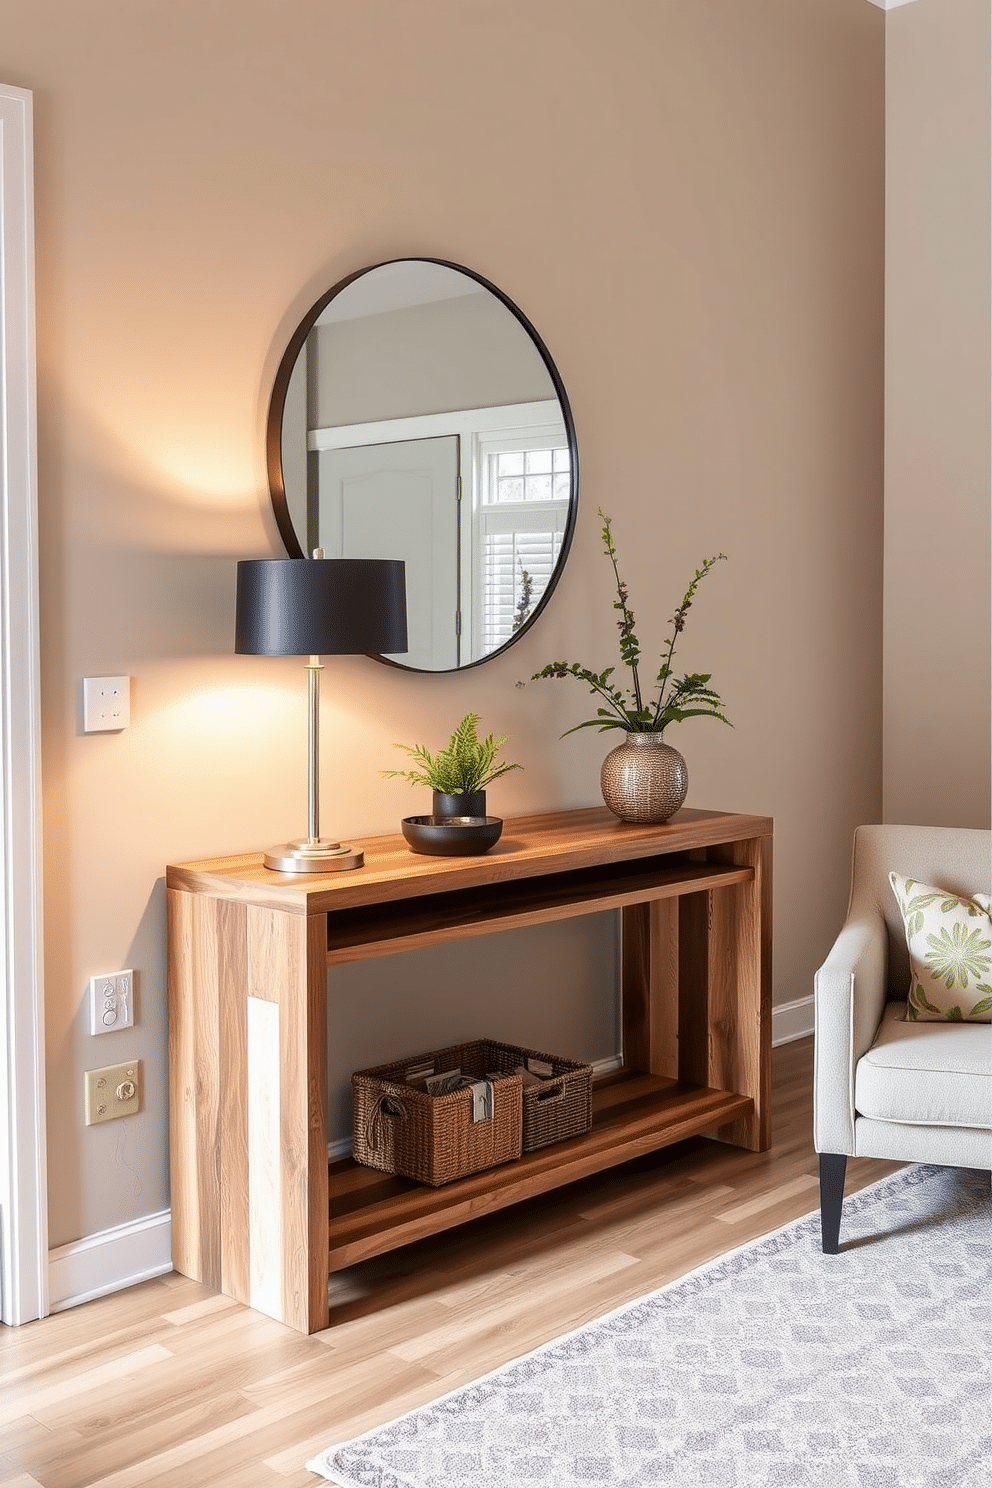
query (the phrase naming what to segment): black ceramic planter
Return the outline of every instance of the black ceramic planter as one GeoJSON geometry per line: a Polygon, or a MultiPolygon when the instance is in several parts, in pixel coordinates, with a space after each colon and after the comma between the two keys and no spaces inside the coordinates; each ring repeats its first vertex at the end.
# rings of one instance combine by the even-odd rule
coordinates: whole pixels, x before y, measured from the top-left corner
{"type": "Polygon", "coordinates": [[[484,789],[466,794],[449,794],[433,791],[433,816],[437,819],[453,817],[474,818],[486,818],[486,794],[484,789]]]}

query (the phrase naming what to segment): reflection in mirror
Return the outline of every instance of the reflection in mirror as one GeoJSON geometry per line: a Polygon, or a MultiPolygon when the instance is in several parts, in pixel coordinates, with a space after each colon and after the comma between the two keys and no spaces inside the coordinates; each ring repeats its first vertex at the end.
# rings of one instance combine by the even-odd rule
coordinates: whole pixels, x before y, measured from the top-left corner
{"type": "Polygon", "coordinates": [[[268,455],[273,504],[287,548],[294,557],[321,547],[327,557],[398,557],[406,563],[410,652],[392,660],[411,669],[437,671],[477,664],[513,642],[546,603],[565,559],[575,519],[577,478],[574,430],[561,379],[535,330],[499,291],[467,270],[433,260],[400,260],[365,270],[323,296],[301,324],[279,368],[269,414],[268,455]]]}

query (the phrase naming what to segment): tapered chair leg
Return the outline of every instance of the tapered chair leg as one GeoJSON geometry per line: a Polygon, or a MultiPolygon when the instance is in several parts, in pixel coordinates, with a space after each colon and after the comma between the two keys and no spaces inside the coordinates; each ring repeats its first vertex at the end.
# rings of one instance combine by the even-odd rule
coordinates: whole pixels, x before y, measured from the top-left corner
{"type": "Polygon", "coordinates": [[[819,1158],[819,1177],[821,1208],[821,1229],[822,1251],[826,1254],[839,1254],[839,1236],[844,1190],[847,1156],[842,1154],[820,1153],[819,1158]]]}

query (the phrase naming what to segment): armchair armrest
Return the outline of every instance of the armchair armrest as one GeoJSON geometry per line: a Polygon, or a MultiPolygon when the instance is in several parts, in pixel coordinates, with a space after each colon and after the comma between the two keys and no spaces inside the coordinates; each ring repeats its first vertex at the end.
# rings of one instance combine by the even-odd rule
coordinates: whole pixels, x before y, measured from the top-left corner
{"type": "Polygon", "coordinates": [[[888,941],[883,915],[863,910],[846,922],[814,980],[815,1036],[814,1105],[814,1146],[818,1152],[854,1155],[854,1075],[857,1062],[873,1043],[886,1001],[888,941]]]}

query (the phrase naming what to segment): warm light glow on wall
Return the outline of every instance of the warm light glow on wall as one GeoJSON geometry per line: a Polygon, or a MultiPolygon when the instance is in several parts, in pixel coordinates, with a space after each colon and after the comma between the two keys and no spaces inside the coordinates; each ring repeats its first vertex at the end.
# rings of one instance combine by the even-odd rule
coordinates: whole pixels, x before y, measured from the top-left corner
{"type": "Polygon", "coordinates": [[[164,485],[174,500],[195,507],[219,507],[227,510],[254,509],[258,503],[256,489],[258,473],[242,459],[236,459],[232,450],[211,448],[205,441],[200,448],[188,443],[180,450],[165,442],[157,451],[151,443],[144,452],[153,460],[164,485]]]}
{"type": "Polygon", "coordinates": [[[104,471],[184,506],[227,512],[257,508],[259,488],[265,485],[261,434],[254,428],[219,418],[213,423],[192,423],[187,412],[180,423],[170,412],[168,400],[149,408],[146,397],[129,396],[127,387],[114,387],[108,398],[106,388],[72,389],[76,415],[84,421],[104,471]]]}
{"type": "MultiPolygon", "coordinates": [[[[158,744],[167,751],[180,742],[186,752],[192,744],[239,755],[261,753],[272,747],[305,752],[305,719],[307,700],[306,667],[294,658],[278,661],[267,658],[262,665],[252,665],[252,682],[197,685],[188,692],[172,698],[145,721],[152,724],[158,744]],[[272,680],[263,680],[265,673],[272,671],[272,680]]],[[[352,730],[366,719],[366,708],[362,698],[352,698],[345,686],[335,690],[333,674],[337,657],[324,662],[328,694],[320,700],[328,752],[350,736],[352,730]]]]}
{"type": "Polygon", "coordinates": [[[238,754],[266,750],[275,742],[281,746],[305,710],[304,678],[300,681],[284,673],[266,682],[253,679],[251,683],[203,686],[170,700],[155,718],[156,733],[164,749],[181,740],[187,750],[193,741],[208,749],[217,747],[229,753],[234,749],[238,754]]]}

